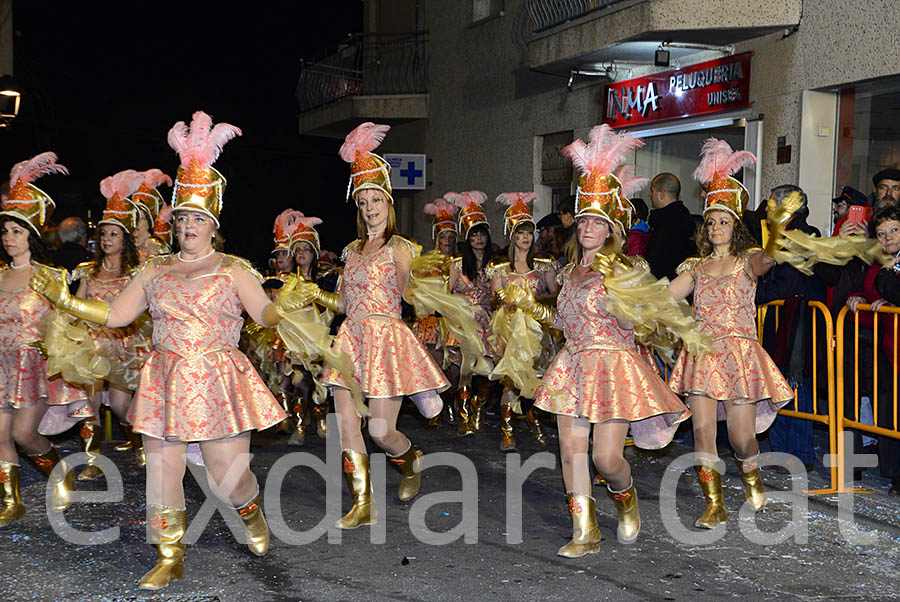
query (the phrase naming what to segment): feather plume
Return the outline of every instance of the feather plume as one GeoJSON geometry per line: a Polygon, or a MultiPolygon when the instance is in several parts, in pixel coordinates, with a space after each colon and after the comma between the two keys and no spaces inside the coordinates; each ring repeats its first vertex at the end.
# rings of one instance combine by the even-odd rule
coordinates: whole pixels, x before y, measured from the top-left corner
{"type": "Polygon", "coordinates": [[[633,164],[626,164],[619,167],[615,170],[614,174],[622,185],[621,193],[625,198],[629,198],[634,194],[648,185],[651,179],[647,178],[635,177],[635,168],[633,164]]]}
{"type": "Polygon", "coordinates": [[[163,203],[156,220],[156,223],[171,223],[173,213],[171,204],[163,203]]]}
{"type": "Polygon", "coordinates": [[[575,167],[585,174],[588,173],[586,153],[587,151],[587,145],[580,139],[576,139],[572,143],[561,149],[561,154],[570,159],[575,167]]]}
{"type": "Polygon", "coordinates": [[[163,184],[170,186],[172,185],[172,181],[170,177],[158,169],[155,168],[142,172],[143,180],[144,185],[149,188],[155,188],[163,184]]]}
{"type": "Polygon", "coordinates": [[[342,159],[351,164],[355,161],[357,154],[365,154],[370,152],[377,148],[383,140],[386,134],[391,128],[387,125],[375,124],[371,122],[365,122],[349,133],[340,149],[339,153],[342,159]]]}
{"type": "Polygon", "coordinates": [[[467,204],[470,205],[474,204],[480,206],[484,204],[487,200],[487,196],[484,192],[476,190],[467,191],[461,194],[465,196],[467,204]]]}
{"type": "Polygon", "coordinates": [[[177,122],[170,130],[167,137],[169,145],[179,156],[182,168],[188,168],[192,160],[197,162],[200,167],[204,169],[209,168],[218,158],[225,144],[236,136],[242,135],[241,130],[233,125],[221,123],[212,128],[212,118],[202,111],[198,111],[193,114],[189,129],[183,122],[177,122]]]}
{"type": "Polygon", "coordinates": [[[694,179],[701,182],[710,182],[716,173],[722,176],[731,176],[742,168],[756,162],[756,157],[748,151],[740,151],[734,152],[726,141],[708,137],[701,148],[701,160],[693,175],[694,179]]]}
{"type": "Polygon", "coordinates": [[[280,228],[282,233],[288,235],[293,234],[296,230],[299,224],[299,219],[304,217],[303,213],[292,209],[287,209],[280,214],[275,220],[274,224],[273,233],[277,233],[280,228]]]}
{"type": "Polygon", "coordinates": [[[527,204],[533,201],[538,196],[533,192],[505,192],[507,193],[502,193],[497,197],[496,201],[504,205],[511,206],[521,203],[523,204],[527,204]]]}
{"type": "Polygon", "coordinates": [[[437,215],[442,213],[446,213],[451,215],[455,214],[458,209],[457,206],[450,203],[443,198],[439,198],[424,206],[424,213],[432,215],[437,215]]]}
{"type": "Polygon", "coordinates": [[[144,180],[143,174],[134,170],[125,170],[102,180],[100,184],[100,190],[104,197],[108,200],[116,196],[123,199],[129,197],[140,187],[144,180]]]}
{"type": "Polygon", "coordinates": [[[32,182],[41,176],[53,173],[60,173],[66,175],[70,172],[65,167],[57,163],[57,155],[52,152],[44,152],[30,159],[15,164],[10,173],[10,187],[14,186],[20,179],[27,184],[32,182]]]}
{"type": "Polygon", "coordinates": [[[610,173],[627,158],[628,154],[635,149],[642,147],[644,143],[641,139],[629,133],[616,134],[608,124],[602,124],[591,129],[588,137],[590,141],[586,144],[579,139],[562,149],[562,154],[570,159],[577,168],[585,175],[597,171],[601,173],[610,173]]]}
{"type": "Polygon", "coordinates": [[[308,228],[312,228],[323,223],[320,218],[316,217],[308,216],[310,217],[303,216],[298,219],[299,223],[308,228]]]}

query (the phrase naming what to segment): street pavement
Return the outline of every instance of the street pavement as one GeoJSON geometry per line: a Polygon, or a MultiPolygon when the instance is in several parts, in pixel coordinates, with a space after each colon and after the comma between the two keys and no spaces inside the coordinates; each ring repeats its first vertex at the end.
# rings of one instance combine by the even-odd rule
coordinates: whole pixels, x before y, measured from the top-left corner
{"type": "MultiPolygon", "coordinates": [[[[461,538],[442,546],[422,542],[410,528],[410,516],[430,503],[422,495],[457,491],[463,486],[459,471],[446,465],[426,469],[420,496],[410,504],[395,499],[399,475],[387,466],[386,503],[379,509],[385,543],[372,543],[370,527],[340,533],[341,543],[329,543],[326,535],[304,545],[291,545],[274,536],[267,557],[255,558],[233,536],[221,514],[215,513],[197,542],[186,549],[185,578],[156,593],[137,590],[137,579],[154,564],[155,551],[145,540],[143,474],[130,453],[116,452],[107,444],[103,452],[119,467],[124,481],[124,499],[114,503],[78,503],[64,514],[72,526],[83,531],[120,526],[119,539],[99,546],[68,543],[52,530],[45,512],[43,477],[23,464],[23,500],[28,509],[26,518],[0,531],[0,600],[150,600],[247,602],[287,600],[357,601],[408,600],[619,600],[882,600],[896,597],[900,576],[900,498],[885,496],[885,485],[870,468],[864,484],[873,486],[874,493],[853,497],[854,520],[869,542],[848,541],[842,533],[852,526],[838,515],[838,495],[794,496],[790,501],[773,501],[758,515],[738,518],[744,495],[734,462],[726,458],[725,494],[729,517],[724,537],[705,545],[692,544],[668,532],[661,517],[660,483],[668,463],[691,449],[679,441],[659,453],[627,448],[640,500],[642,530],[636,543],[627,547],[616,542],[614,506],[600,486],[594,486],[600,529],[605,540],[600,553],[573,560],[556,556],[556,551],[572,534],[553,430],[547,447],[534,443],[522,420],[516,431],[521,461],[543,459],[555,462],[555,469],[537,468],[522,485],[522,543],[516,543],[516,516],[507,517],[507,456],[498,450],[499,432],[495,418],[476,436],[460,439],[449,425],[431,431],[413,414],[402,414],[399,426],[426,452],[463,452],[478,471],[465,479],[470,491],[477,491],[477,542],[467,543],[461,538]],[[797,539],[774,543],[775,534],[756,544],[741,532],[755,522],[763,532],[775,533],[788,526],[796,502],[809,502],[796,516],[808,523],[797,539]]],[[[325,481],[309,468],[297,468],[288,473],[281,490],[281,515],[294,532],[311,530],[325,515],[325,481]]],[[[286,435],[266,432],[254,436],[252,468],[263,483],[277,459],[299,449],[286,446],[286,435]]],[[[708,535],[690,528],[705,506],[692,471],[677,484],[677,512],[686,531],[708,535]]],[[[445,502],[432,505],[424,515],[429,530],[446,533],[461,523],[463,503],[445,502]]],[[[185,480],[189,522],[204,503],[203,490],[189,473],[185,480]]],[[[788,490],[799,482],[771,469],[763,472],[770,490],[788,490]]],[[[327,444],[312,433],[301,450],[324,460],[327,444]]],[[[820,465],[808,483],[813,489],[825,486],[826,471],[820,465]]],[[[64,453],[79,451],[74,437],[58,441],[64,453]]],[[[76,484],[79,490],[104,490],[105,480],[76,484]]],[[[351,505],[341,478],[344,511],[351,505]]]]}

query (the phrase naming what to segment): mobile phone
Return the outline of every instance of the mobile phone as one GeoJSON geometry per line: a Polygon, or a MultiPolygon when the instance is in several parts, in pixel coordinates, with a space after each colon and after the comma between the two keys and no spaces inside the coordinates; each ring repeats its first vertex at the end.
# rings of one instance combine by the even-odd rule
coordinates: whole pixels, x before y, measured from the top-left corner
{"type": "Polygon", "coordinates": [[[848,212],[847,221],[850,223],[854,223],[861,226],[865,224],[867,220],[867,208],[860,205],[850,205],[848,212]]]}

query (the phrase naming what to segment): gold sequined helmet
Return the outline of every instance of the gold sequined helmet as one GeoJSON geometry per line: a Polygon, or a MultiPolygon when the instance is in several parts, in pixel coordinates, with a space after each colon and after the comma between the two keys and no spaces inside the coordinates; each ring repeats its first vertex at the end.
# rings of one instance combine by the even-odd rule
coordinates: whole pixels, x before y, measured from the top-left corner
{"type": "Polygon", "coordinates": [[[202,111],[198,111],[193,114],[189,129],[183,122],[177,122],[170,130],[168,136],[169,145],[178,155],[181,161],[175,179],[172,202],[173,211],[196,211],[207,215],[212,218],[218,228],[226,181],[225,177],[212,166],[221,152],[224,145],[233,138],[241,135],[241,130],[229,124],[220,123],[213,127],[211,117],[202,111]]]}
{"type": "Polygon", "coordinates": [[[138,207],[129,199],[142,184],[144,180],[144,175],[134,170],[125,170],[102,180],[100,184],[101,193],[107,200],[103,215],[98,225],[107,224],[121,226],[129,235],[136,228],[138,207]]]}
{"type": "Polygon", "coordinates": [[[341,157],[347,162],[351,164],[351,173],[347,191],[347,199],[353,198],[355,202],[360,191],[367,189],[375,189],[381,191],[389,202],[393,204],[392,190],[390,179],[390,165],[379,155],[371,152],[380,145],[391,126],[367,122],[360,125],[348,134],[339,152],[341,157]]]}
{"type": "Polygon", "coordinates": [[[499,194],[496,200],[499,203],[508,207],[504,214],[504,235],[511,238],[517,228],[524,224],[528,224],[535,225],[532,210],[529,204],[533,202],[537,197],[536,193],[532,192],[508,192],[499,194]]]}
{"type": "Polygon", "coordinates": [[[153,236],[161,240],[171,247],[173,241],[172,224],[172,207],[170,204],[163,202],[157,215],[153,225],[153,236]]]}
{"type": "Polygon", "coordinates": [[[307,217],[301,214],[296,229],[291,236],[290,245],[291,252],[294,253],[300,243],[308,243],[312,248],[317,258],[320,254],[321,250],[319,236],[315,228],[319,224],[323,223],[321,219],[316,217],[307,217]]]}
{"type": "Polygon", "coordinates": [[[441,233],[445,231],[451,231],[455,234],[457,234],[455,215],[459,208],[449,202],[445,198],[441,197],[425,205],[423,209],[425,213],[433,216],[432,223],[433,241],[436,243],[441,233]]]}
{"type": "Polygon", "coordinates": [[[458,223],[457,231],[466,241],[472,228],[483,223],[487,228],[489,225],[483,208],[483,204],[487,199],[487,195],[483,192],[475,190],[459,193],[449,192],[444,195],[445,199],[454,205],[459,208],[458,223]]]}
{"type": "Polygon", "coordinates": [[[291,248],[291,238],[296,229],[299,224],[298,219],[304,216],[301,212],[291,209],[285,209],[275,220],[273,229],[274,241],[275,245],[272,252],[285,251],[290,252],[291,248]]]}
{"type": "Polygon", "coordinates": [[[162,185],[172,186],[172,182],[171,178],[158,169],[151,169],[141,173],[143,180],[139,188],[132,196],[132,200],[147,220],[148,224],[153,226],[165,201],[162,195],[156,188],[162,185]]]}
{"type": "Polygon", "coordinates": [[[55,173],[68,174],[68,170],[63,166],[57,163],[57,155],[52,152],[44,152],[32,158],[14,165],[10,173],[10,191],[8,197],[3,200],[0,214],[15,217],[26,222],[40,238],[44,228],[55,210],[55,203],[47,193],[32,184],[32,182],[43,175],[55,173]]]}
{"type": "Polygon", "coordinates": [[[576,192],[576,218],[585,215],[595,215],[605,220],[612,226],[621,225],[626,232],[630,229],[632,209],[631,204],[626,200],[622,182],[616,174],[617,167],[624,163],[632,151],[643,146],[643,141],[629,133],[615,133],[607,124],[593,127],[589,133],[589,142],[585,143],[579,139],[562,149],[562,154],[569,158],[581,172],[576,192]]]}
{"type": "Polygon", "coordinates": [[[748,151],[733,151],[727,142],[710,137],[704,143],[701,150],[701,161],[694,173],[694,179],[700,182],[706,190],[704,205],[704,216],[711,211],[725,211],[732,214],[737,220],[741,219],[750,197],[749,193],[742,183],[731,176],[744,167],[756,163],[756,157],[748,151]]]}

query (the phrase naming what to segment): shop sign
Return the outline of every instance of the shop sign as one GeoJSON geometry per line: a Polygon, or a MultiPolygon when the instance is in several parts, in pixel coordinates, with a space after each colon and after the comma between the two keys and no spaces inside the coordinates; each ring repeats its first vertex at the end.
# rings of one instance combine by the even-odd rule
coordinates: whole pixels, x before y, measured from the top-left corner
{"type": "Polygon", "coordinates": [[[752,51],[676,69],[655,73],[644,77],[608,84],[603,122],[614,128],[627,127],[653,122],[733,110],[749,106],[750,71],[752,51]]]}

